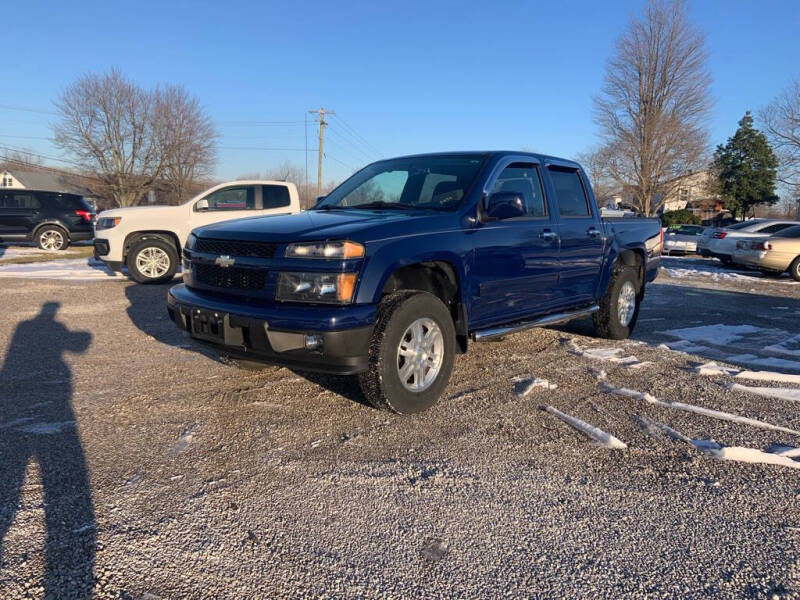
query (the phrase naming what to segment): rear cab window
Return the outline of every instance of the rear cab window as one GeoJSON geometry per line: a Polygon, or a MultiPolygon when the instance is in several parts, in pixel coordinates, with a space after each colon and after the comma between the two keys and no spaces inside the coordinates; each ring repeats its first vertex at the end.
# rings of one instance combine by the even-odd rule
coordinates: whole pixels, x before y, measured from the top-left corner
{"type": "Polygon", "coordinates": [[[290,199],[289,188],[284,185],[261,185],[262,193],[262,209],[273,209],[287,207],[290,205],[290,199]]]}
{"type": "Polygon", "coordinates": [[[552,183],[560,216],[570,218],[574,217],[581,218],[587,218],[592,216],[587,194],[580,176],[579,172],[575,169],[551,166],[548,170],[552,183]]]}

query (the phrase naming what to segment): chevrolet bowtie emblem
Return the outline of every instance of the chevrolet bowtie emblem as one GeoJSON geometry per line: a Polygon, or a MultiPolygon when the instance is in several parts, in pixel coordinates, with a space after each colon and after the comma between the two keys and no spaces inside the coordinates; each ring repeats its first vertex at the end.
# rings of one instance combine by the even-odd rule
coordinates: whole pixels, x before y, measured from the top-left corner
{"type": "Polygon", "coordinates": [[[236,260],[227,255],[222,255],[215,258],[215,263],[219,266],[225,268],[229,267],[233,265],[236,260]]]}

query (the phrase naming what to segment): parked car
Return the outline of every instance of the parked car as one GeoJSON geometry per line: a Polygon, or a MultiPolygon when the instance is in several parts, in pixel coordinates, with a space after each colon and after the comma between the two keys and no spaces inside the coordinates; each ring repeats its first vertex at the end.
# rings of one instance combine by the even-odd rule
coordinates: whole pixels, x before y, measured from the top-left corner
{"type": "Polygon", "coordinates": [[[664,242],[663,253],[668,255],[675,253],[685,254],[697,252],[697,241],[702,234],[705,228],[698,225],[679,225],[677,226],[668,228],[664,235],[664,242]]]}
{"type": "Polygon", "coordinates": [[[179,206],[142,206],[114,209],[102,212],[98,215],[94,245],[95,258],[102,260],[114,271],[126,266],[129,274],[138,283],[159,283],[173,278],[179,265],[179,257],[190,231],[195,227],[247,217],[260,217],[292,214],[300,211],[298,193],[295,184],[281,181],[248,180],[230,182],[217,185],[179,206]]]}
{"type": "Polygon", "coordinates": [[[65,250],[72,242],[92,239],[95,212],[82,196],[78,195],[48,191],[21,189],[0,189],[0,241],[33,241],[43,250],[65,250]]]}
{"type": "Polygon", "coordinates": [[[733,256],[734,262],[748,267],[758,269],[767,274],[779,274],[787,271],[796,281],[800,281],[800,224],[785,229],[769,237],[741,240],[737,242],[737,248],[733,256]]]}
{"type": "Polygon", "coordinates": [[[247,364],[278,363],[304,370],[359,375],[362,390],[371,405],[405,414],[431,407],[447,385],[456,353],[466,352],[469,341],[488,340],[529,328],[592,316],[598,336],[625,339],[635,326],[646,283],[656,277],[663,242],[659,220],[630,217],[601,219],[586,173],[575,162],[520,151],[421,155],[380,161],[360,170],[302,215],[237,221],[199,228],[190,236],[184,250],[184,282],[168,291],[168,311],[177,326],[218,351],[247,364]]]}
{"type": "Polygon", "coordinates": [[[707,234],[698,239],[698,252],[703,256],[717,257],[723,264],[730,264],[738,241],[748,238],[756,238],[771,235],[789,227],[800,224],[798,221],[767,219],[751,219],[723,228],[719,228],[707,231],[707,234]]]}

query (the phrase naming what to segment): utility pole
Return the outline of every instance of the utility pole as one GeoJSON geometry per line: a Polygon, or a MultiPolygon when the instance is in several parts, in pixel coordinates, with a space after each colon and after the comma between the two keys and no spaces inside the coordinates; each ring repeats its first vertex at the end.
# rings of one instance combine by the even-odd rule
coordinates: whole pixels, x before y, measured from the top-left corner
{"type": "Polygon", "coordinates": [[[310,110],[309,113],[318,115],[319,132],[318,149],[318,164],[317,187],[317,196],[321,196],[322,182],[322,167],[323,153],[324,133],[324,129],[328,124],[325,120],[325,115],[335,115],[334,111],[327,110],[321,107],[319,110],[310,110]]]}

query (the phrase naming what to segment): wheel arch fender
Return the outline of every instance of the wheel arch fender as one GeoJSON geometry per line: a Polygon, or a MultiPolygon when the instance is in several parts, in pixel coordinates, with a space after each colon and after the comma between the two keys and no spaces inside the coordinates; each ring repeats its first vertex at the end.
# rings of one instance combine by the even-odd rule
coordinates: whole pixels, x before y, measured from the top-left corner
{"type": "Polygon", "coordinates": [[[182,249],[178,236],[175,232],[167,230],[154,230],[152,231],[138,231],[129,233],[125,238],[123,245],[123,260],[127,260],[130,249],[141,241],[152,239],[156,239],[164,241],[173,245],[180,258],[180,254],[182,249]]]}

